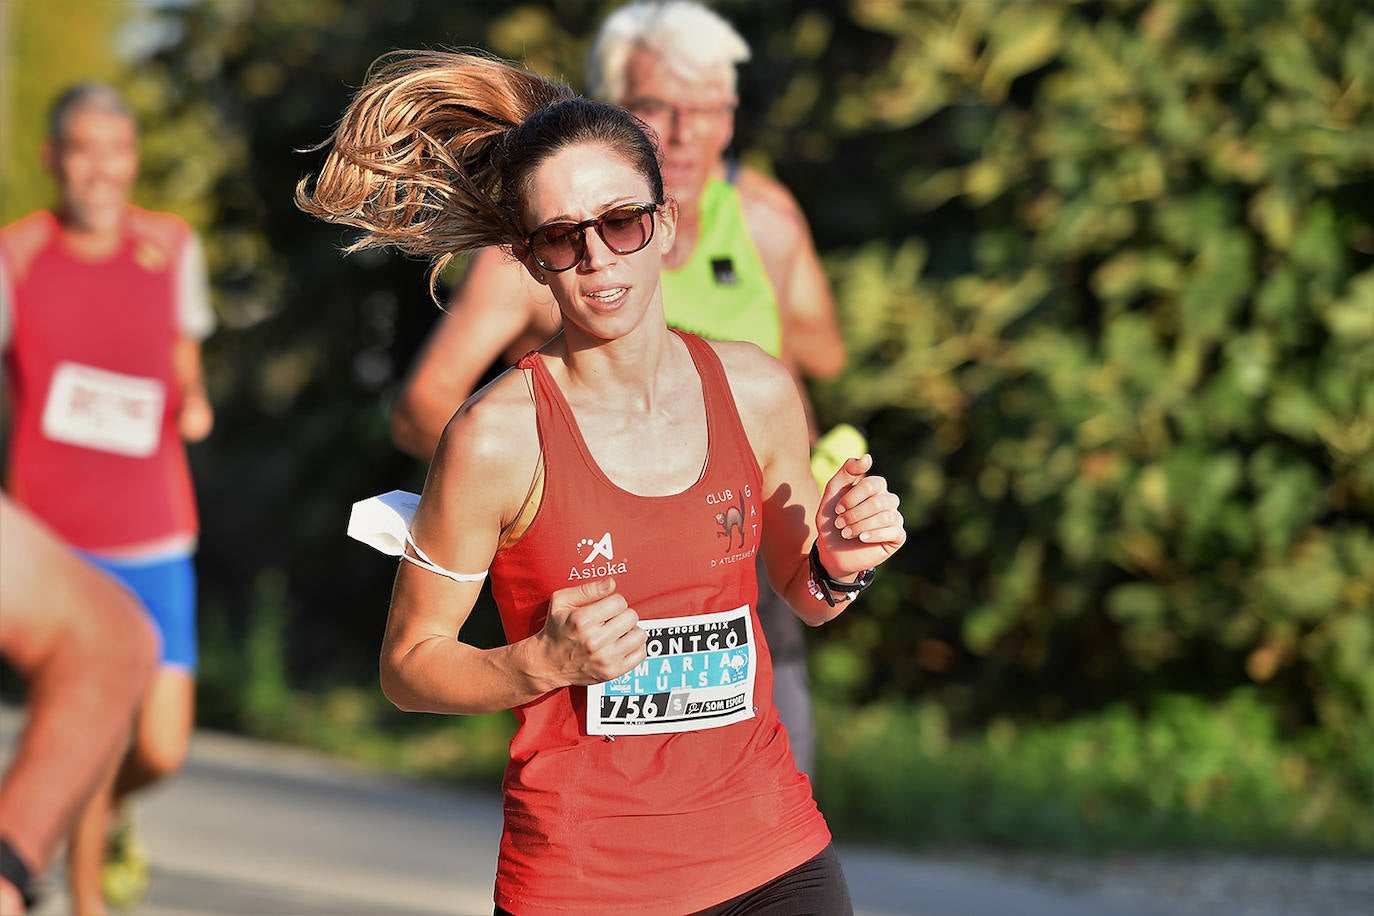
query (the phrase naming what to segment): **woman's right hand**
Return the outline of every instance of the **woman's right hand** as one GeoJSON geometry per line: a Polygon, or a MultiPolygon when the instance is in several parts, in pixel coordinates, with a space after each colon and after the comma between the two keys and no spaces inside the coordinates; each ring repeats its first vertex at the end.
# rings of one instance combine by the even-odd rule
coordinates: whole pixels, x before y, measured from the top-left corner
{"type": "Polygon", "coordinates": [[[639,617],[618,592],[613,578],[601,578],[556,591],[551,596],[547,618],[539,636],[550,667],[550,675],[559,685],[587,685],[609,681],[631,670],[646,657],[647,634],[638,624],[639,617]]]}

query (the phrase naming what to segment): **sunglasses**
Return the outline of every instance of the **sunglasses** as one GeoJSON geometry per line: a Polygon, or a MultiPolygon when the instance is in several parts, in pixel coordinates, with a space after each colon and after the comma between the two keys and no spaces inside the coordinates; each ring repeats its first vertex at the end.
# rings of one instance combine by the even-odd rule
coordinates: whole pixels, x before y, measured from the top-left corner
{"type": "Polygon", "coordinates": [[[653,97],[640,97],[625,103],[625,107],[634,115],[644,121],[681,125],[687,123],[699,126],[722,120],[735,112],[736,104],[732,101],[706,106],[693,106],[683,105],[653,97]]]}
{"type": "Polygon", "coordinates": [[[592,227],[608,248],[617,254],[626,255],[641,251],[653,237],[657,203],[630,203],[614,207],[594,218],[579,222],[554,222],[543,225],[525,237],[523,241],[538,265],[545,270],[555,272],[566,271],[582,261],[586,252],[586,229],[592,227]]]}

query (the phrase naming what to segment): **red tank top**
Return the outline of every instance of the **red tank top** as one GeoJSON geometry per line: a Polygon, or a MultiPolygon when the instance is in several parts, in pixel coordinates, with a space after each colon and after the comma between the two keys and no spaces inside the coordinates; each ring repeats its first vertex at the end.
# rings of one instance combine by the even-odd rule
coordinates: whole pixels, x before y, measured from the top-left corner
{"type": "Polygon", "coordinates": [[[509,641],[524,639],[541,629],[552,591],[609,574],[649,630],[650,658],[633,673],[602,686],[603,698],[592,688],[563,688],[514,710],[519,724],[504,782],[505,819],[496,886],[496,903],[517,914],[688,913],[721,902],[765,883],[819,853],[831,839],[805,776],[798,772],[772,700],[772,668],[755,608],[757,588],[754,560],[762,531],[761,475],[717,355],[702,339],[681,332],[701,379],[707,413],[708,457],[699,481],[679,494],[662,497],[635,496],[619,488],[596,466],[567,403],[538,353],[525,356],[517,365],[531,371],[546,478],[537,516],[520,542],[496,555],[491,568],[492,589],[509,641]],[[606,716],[598,727],[621,735],[589,734],[588,705],[606,716]]]}
{"type": "Polygon", "coordinates": [[[107,260],[92,262],[73,257],[63,244],[56,219],[49,213],[37,213],[6,228],[0,239],[0,251],[13,292],[13,337],[4,362],[13,406],[7,485],[14,498],[31,509],[72,546],[96,552],[193,539],[197,529],[196,510],[184,448],[175,425],[180,395],[173,376],[172,355],[177,336],[176,267],[190,239],[190,229],[174,216],[133,209],[119,250],[107,260]]]}

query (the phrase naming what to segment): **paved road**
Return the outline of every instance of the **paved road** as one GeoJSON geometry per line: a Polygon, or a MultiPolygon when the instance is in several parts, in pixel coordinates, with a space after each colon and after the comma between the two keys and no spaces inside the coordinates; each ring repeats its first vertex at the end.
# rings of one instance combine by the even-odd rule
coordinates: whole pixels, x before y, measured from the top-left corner
{"type": "MultiPolygon", "coordinates": [[[[186,769],[169,783],[146,794],[138,810],[141,829],[153,861],[153,888],[141,916],[218,916],[243,913],[264,916],[461,916],[490,913],[495,851],[500,831],[500,807],[495,796],[365,772],[307,752],[205,731],[197,733],[186,769]]],[[[1169,911],[1149,908],[1140,900],[1096,890],[1073,891],[973,865],[842,846],[840,850],[859,916],[1162,916],[1169,911]]],[[[0,757],[12,742],[20,720],[13,711],[0,715],[0,757]]],[[[57,881],[52,895],[38,910],[39,916],[58,916],[68,909],[57,881]]]]}

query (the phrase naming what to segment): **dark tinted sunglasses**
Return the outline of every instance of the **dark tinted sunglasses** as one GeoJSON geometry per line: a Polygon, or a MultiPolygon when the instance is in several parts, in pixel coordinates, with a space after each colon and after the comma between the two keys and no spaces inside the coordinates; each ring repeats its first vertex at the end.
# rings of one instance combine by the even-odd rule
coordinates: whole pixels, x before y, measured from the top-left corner
{"type": "Polygon", "coordinates": [[[555,273],[569,270],[585,257],[586,247],[585,229],[594,228],[607,247],[617,254],[628,255],[643,249],[653,237],[655,220],[654,215],[658,207],[656,203],[630,203],[614,207],[594,218],[579,222],[553,222],[540,227],[526,237],[523,242],[541,268],[555,273]]]}

